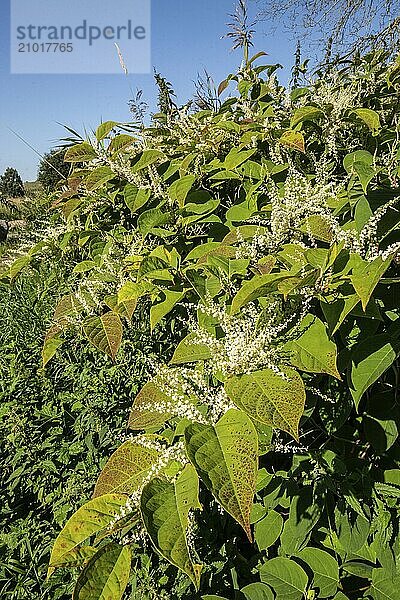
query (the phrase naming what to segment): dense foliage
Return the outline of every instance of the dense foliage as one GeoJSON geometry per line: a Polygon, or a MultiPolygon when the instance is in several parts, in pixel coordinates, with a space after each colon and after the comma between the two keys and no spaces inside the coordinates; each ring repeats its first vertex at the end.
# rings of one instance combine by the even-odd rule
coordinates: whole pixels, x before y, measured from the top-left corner
{"type": "MultiPolygon", "coordinates": [[[[0,483],[0,597],[5,600],[54,600],[71,598],[73,579],[68,573],[59,573],[46,582],[46,573],[53,541],[63,523],[80,505],[83,499],[90,499],[92,483],[109,455],[118,445],[118,436],[125,429],[124,414],[131,402],[131,396],[136,393],[147,377],[142,353],[158,355],[170,347],[168,338],[151,340],[145,321],[137,314],[128,332],[116,366],[81,340],[70,340],[70,344],[61,351],[45,372],[40,366],[40,356],[44,331],[51,319],[54,302],[66,288],[62,266],[53,263],[50,268],[37,264],[11,288],[0,287],[1,312],[0,317],[0,483]]],[[[132,589],[132,600],[160,597],[157,582],[167,571],[166,565],[153,561],[152,570],[156,575],[153,582],[148,574],[149,566],[144,555],[138,557],[138,582],[132,589]]]]}
{"type": "Polygon", "coordinates": [[[119,362],[132,317],[145,307],[155,337],[167,332],[183,338],[172,352],[164,351],[147,360],[147,370],[154,374],[135,397],[127,426],[132,431],[105,464],[90,499],[65,524],[52,549],[49,574],[60,568],[79,569],[73,599],[121,599],[146,538],[161,555],[184,573],[193,584],[181,598],[231,598],[294,600],[317,598],[395,600],[400,579],[398,402],[399,310],[399,209],[400,145],[399,106],[400,62],[390,63],[382,52],[322,70],[313,82],[287,90],[278,84],[275,66],[255,66],[258,54],[220,84],[220,94],[236,85],[238,92],[209,110],[195,111],[172,104],[147,128],[138,128],[136,134],[118,133],[116,121],[100,124],[95,138],[70,147],[65,159],[78,164],[55,203],[65,221],[2,275],[11,282],[31,262],[59,251],[72,270],[68,293],[58,302],[43,348],[43,364],[50,368],[56,354],[70,346],[72,331],[83,333],[92,344],[119,362]]]}
{"type": "Polygon", "coordinates": [[[24,196],[25,192],[22,180],[17,170],[13,168],[8,167],[0,178],[0,196],[7,198],[15,198],[24,196]]]}

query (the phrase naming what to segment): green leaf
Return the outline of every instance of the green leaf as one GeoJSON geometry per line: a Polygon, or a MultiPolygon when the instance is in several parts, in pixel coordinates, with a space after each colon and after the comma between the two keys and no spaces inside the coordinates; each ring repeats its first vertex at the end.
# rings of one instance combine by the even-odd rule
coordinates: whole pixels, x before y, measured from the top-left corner
{"type": "Polygon", "coordinates": [[[160,322],[162,318],[169,314],[174,307],[185,295],[186,291],[175,291],[163,290],[164,299],[160,302],[151,306],[150,311],[150,321],[151,331],[153,331],[156,325],[160,322]]]}
{"type": "Polygon", "coordinates": [[[87,539],[106,528],[111,523],[121,514],[121,508],[126,506],[127,496],[120,494],[109,494],[93,499],[77,510],[68,521],[58,536],[53,547],[50,559],[50,567],[60,567],[67,563],[69,553],[74,550],[87,539]]]}
{"type": "Polygon", "coordinates": [[[246,281],[234,297],[232,303],[231,310],[231,314],[237,313],[241,307],[255,299],[269,293],[277,287],[278,282],[291,276],[284,272],[276,274],[267,274],[253,277],[250,281],[246,281]]]}
{"type": "Polygon", "coordinates": [[[295,562],[287,558],[278,557],[267,561],[260,567],[260,575],[262,582],[266,583],[272,587],[276,594],[276,600],[302,600],[304,594],[307,586],[308,578],[303,569],[295,562]]]}
{"type": "Polygon", "coordinates": [[[166,159],[164,153],[158,150],[150,149],[143,151],[140,158],[134,165],[131,170],[135,173],[147,167],[152,165],[162,159],[166,159]]]}
{"type": "Polygon", "coordinates": [[[168,191],[169,196],[172,201],[176,201],[180,207],[183,207],[187,196],[194,183],[197,178],[193,175],[187,175],[175,181],[169,186],[168,191]]]}
{"type": "Polygon", "coordinates": [[[281,543],[281,553],[292,555],[298,552],[306,545],[313,528],[319,521],[321,514],[321,509],[319,505],[313,497],[310,486],[305,486],[299,490],[297,495],[292,498],[290,503],[289,518],[285,521],[283,530],[280,537],[281,543]]]}
{"type": "Polygon", "coordinates": [[[355,308],[360,301],[359,296],[353,293],[352,295],[336,299],[333,303],[321,302],[321,306],[326,320],[328,324],[331,335],[335,334],[351,311],[355,308]]]}
{"type": "Polygon", "coordinates": [[[188,517],[190,510],[202,509],[198,499],[199,483],[196,472],[190,464],[186,466],[174,483],[162,479],[156,478],[149,482],[144,488],[141,499],[141,510],[146,529],[157,550],[169,561],[187,574],[193,582],[196,588],[199,588],[202,565],[193,563],[190,554],[187,538],[187,531],[189,524],[188,517]]]}
{"type": "Polygon", "coordinates": [[[191,333],[186,336],[178,345],[170,362],[171,365],[181,364],[191,362],[196,362],[202,360],[207,360],[211,358],[211,354],[207,345],[196,342],[197,337],[195,333],[191,333]]]}
{"type": "Polygon", "coordinates": [[[91,559],[78,578],[73,594],[73,600],[121,600],[129,580],[131,565],[131,551],[128,545],[123,546],[113,543],[102,547],[98,551],[91,559]]]}
{"type": "Polygon", "coordinates": [[[343,163],[346,170],[350,175],[357,175],[363,189],[366,194],[368,185],[375,175],[376,172],[373,166],[373,157],[368,151],[359,150],[345,156],[343,163]]]}
{"type": "Polygon", "coordinates": [[[279,140],[280,144],[281,144],[291,149],[297,150],[305,154],[305,142],[303,134],[300,132],[289,130],[282,134],[279,140]]]}
{"type": "Polygon", "coordinates": [[[132,441],[127,441],[113,453],[103,469],[97,481],[93,496],[94,498],[111,493],[118,493],[131,495],[138,490],[154,464],[158,458],[158,451],[152,448],[143,446],[132,441]]]}
{"type": "Polygon", "coordinates": [[[57,337],[52,337],[45,340],[42,351],[42,366],[45,367],[47,363],[51,360],[56,353],[59,347],[66,341],[61,338],[57,337]]]}
{"type": "Polygon", "coordinates": [[[332,227],[327,218],[321,215],[315,214],[307,217],[304,222],[300,227],[300,231],[306,233],[310,233],[315,239],[320,240],[327,243],[331,243],[333,238],[333,232],[332,227]]]}
{"type": "Polygon", "coordinates": [[[100,141],[106,137],[117,124],[117,122],[113,121],[107,121],[105,122],[100,124],[97,129],[96,132],[96,137],[98,141],[100,141]]]}
{"type": "Polygon", "coordinates": [[[372,575],[372,583],[370,591],[374,600],[398,600],[399,596],[400,580],[400,575],[391,576],[384,567],[378,569],[374,569],[372,575]]]}
{"type": "Polygon", "coordinates": [[[272,546],[280,536],[283,526],[283,519],[281,515],[272,509],[262,520],[256,523],[254,531],[254,535],[256,543],[260,551],[265,550],[272,546]]]}
{"type": "Polygon", "coordinates": [[[270,588],[266,585],[260,582],[256,582],[248,585],[241,589],[240,591],[243,595],[246,600],[274,600],[274,595],[270,588]]]}
{"type": "Polygon", "coordinates": [[[360,258],[357,262],[352,271],[351,282],[357,294],[361,300],[363,309],[365,310],[375,288],[392,261],[392,256],[383,261],[381,257],[378,257],[372,262],[365,261],[360,258]]]}
{"type": "Polygon", "coordinates": [[[32,259],[30,255],[25,255],[17,258],[11,265],[9,269],[9,273],[8,274],[11,280],[13,280],[25,267],[29,265],[32,259]]]}
{"type": "Polygon", "coordinates": [[[322,110],[316,107],[312,106],[304,106],[296,109],[291,119],[290,125],[292,129],[298,124],[305,121],[312,121],[319,117],[323,114],[322,110]]]}
{"type": "Polygon", "coordinates": [[[350,389],[356,408],[365,392],[393,363],[396,359],[400,352],[400,345],[398,341],[385,333],[367,338],[353,348],[351,359],[350,384],[350,389]]]}
{"type": "Polygon", "coordinates": [[[355,514],[354,513],[350,516],[348,511],[342,507],[340,512],[339,509],[335,509],[335,523],[337,536],[340,550],[344,550],[347,555],[352,555],[361,549],[366,542],[370,531],[371,525],[370,521],[361,515],[357,515],[355,519],[351,517],[355,514]]]}
{"type": "Polygon", "coordinates": [[[223,168],[229,171],[233,170],[251,157],[256,151],[256,149],[244,150],[240,150],[237,148],[232,148],[229,152],[225,159],[223,164],[223,168]]]}
{"type": "Polygon", "coordinates": [[[138,229],[141,234],[145,236],[151,232],[153,228],[170,223],[171,221],[171,217],[168,211],[162,210],[159,208],[154,208],[146,211],[141,214],[138,219],[138,229]]]}
{"type": "Polygon", "coordinates": [[[371,109],[365,108],[359,108],[351,111],[356,114],[368,127],[373,133],[377,133],[381,127],[379,114],[375,111],[371,109]]]}
{"type": "Polygon", "coordinates": [[[111,141],[108,147],[108,151],[112,153],[117,153],[121,151],[126,149],[134,144],[137,139],[127,134],[121,134],[114,137],[111,141]]]}
{"type": "Polygon", "coordinates": [[[83,328],[86,336],[91,343],[114,359],[118,351],[122,341],[123,328],[120,317],[116,314],[110,311],[99,317],[96,316],[87,318],[84,322],[83,328]]]}
{"type": "Polygon", "coordinates": [[[313,582],[312,587],[319,589],[318,594],[318,598],[328,598],[336,593],[339,581],[339,567],[337,561],[327,552],[317,548],[307,547],[300,552],[297,556],[306,562],[313,572],[313,582]]]}
{"type": "Polygon", "coordinates": [[[250,515],[256,486],[258,454],[258,442],[256,430],[249,417],[242,412],[231,408],[214,426],[195,423],[188,426],[185,431],[185,438],[187,454],[202,480],[224,509],[242,526],[250,541],[252,538],[250,524],[250,515]]]}
{"type": "Polygon", "coordinates": [[[132,213],[136,213],[140,208],[146,204],[149,199],[151,195],[151,189],[147,188],[138,188],[134,185],[129,183],[124,187],[124,199],[126,204],[132,213]]]}
{"type": "Polygon", "coordinates": [[[225,384],[225,392],[238,408],[244,411],[253,419],[262,423],[287,432],[298,440],[298,425],[304,409],[306,395],[303,382],[299,374],[293,369],[282,367],[282,372],[285,378],[270,369],[266,369],[248,374],[231,377],[225,384]]]}
{"type": "Polygon", "coordinates": [[[68,148],[65,154],[64,158],[64,162],[85,162],[91,160],[97,156],[96,152],[92,146],[92,145],[87,142],[83,142],[68,148]]]}
{"type": "Polygon", "coordinates": [[[329,339],[325,326],[321,320],[310,314],[303,319],[300,330],[304,332],[297,339],[287,342],[284,346],[284,350],[291,353],[290,361],[292,365],[301,370],[307,372],[329,374],[341,380],[341,378],[336,366],[337,354],[337,349],[335,343],[329,339]]]}
{"type": "Polygon", "coordinates": [[[79,263],[74,267],[73,272],[76,273],[84,273],[89,271],[94,268],[96,265],[95,261],[90,260],[86,260],[79,263]]]}
{"type": "Polygon", "coordinates": [[[99,188],[110,180],[116,176],[109,166],[100,166],[91,171],[89,175],[86,179],[86,189],[89,191],[93,191],[99,188]]]}

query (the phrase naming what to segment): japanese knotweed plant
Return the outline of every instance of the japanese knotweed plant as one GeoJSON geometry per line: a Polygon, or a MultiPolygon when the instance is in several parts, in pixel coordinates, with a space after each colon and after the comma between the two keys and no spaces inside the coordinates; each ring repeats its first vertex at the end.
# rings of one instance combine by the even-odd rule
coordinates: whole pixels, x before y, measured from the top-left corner
{"type": "MultiPolygon", "coordinates": [[[[152,126],[125,133],[112,120],[101,124],[93,138],[71,146],[65,155],[73,170],[54,202],[64,221],[51,240],[73,272],[71,291],[58,302],[43,348],[44,366],[64,342],[63,333],[73,327],[116,361],[124,330],[139,303],[148,302],[151,330],[173,329],[180,340],[173,355],[149,364],[149,380],[134,400],[128,423],[131,432],[101,471],[92,499],[72,516],[54,543],[49,572],[60,567],[79,568],[74,599],[121,598],[128,583],[132,556],[147,536],[155,550],[188,575],[194,586],[190,599],[200,592],[233,598],[291,600],[326,598],[398,598],[400,560],[399,513],[400,481],[398,441],[399,414],[397,361],[400,351],[400,305],[398,292],[400,139],[399,110],[400,62],[388,63],[383,52],[328,67],[303,86],[288,90],[278,83],[275,66],[254,66],[261,55],[249,59],[220,85],[219,93],[232,92],[214,111],[170,107],[167,113],[154,115],[152,126]],[[224,576],[203,563],[202,530],[195,527],[202,506],[215,503],[239,525],[216,549],[224,556],[232,540],[238,547],[224,576]]],[[[45,238],[26,256],[21,256],[2,277],[13,280],[26,264],[50,255],[45,238]]],[[[215,531],[227,522],[223,514],[215,531]]]]}

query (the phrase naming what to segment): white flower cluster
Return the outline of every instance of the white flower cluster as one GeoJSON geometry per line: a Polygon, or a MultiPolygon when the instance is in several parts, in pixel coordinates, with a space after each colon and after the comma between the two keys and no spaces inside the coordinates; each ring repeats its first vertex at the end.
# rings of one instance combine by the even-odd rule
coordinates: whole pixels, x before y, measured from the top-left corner
{"type": "Polygon", "coordinates": [[[192,368],[180,367],[169,368],[165,365],[159,365],[155,376],[152,381],[166,395],[166,400],[140,406],[140,410],[150,410],[175,416],[204,424],[215,423],[227,410],[233,406],[222,387],[214,387],[209,384],[209,376],[201,367],[197,366],[192,368]],[[205,411],[200,410],[201,406],[206,407],[205,411]]]}
{"type": "Polygon", "coordinates": [[[301,239],[302,235],[298,230],[307,218],[313,215],[320,215],[326,217],[336,230],[339,226],[333,218],[332,213],[328,206],[328,202],[336,197],[338,190],[331,184],[323,185],[319,184],[315,185],[307,178],[291,169],[283,187],[271,195],[271,215],[270,220],[272,236],[277,247],[286,241],[292,241],[296,238],[301,239]]]}
{"type": "Polygon", "coordinates": [[[225,377],[226,375],[250,373],[263,368],[269,368],[284,377],[281,366],[284,361],[283,345],[287,338],[288,328],[292,332],[296,322],[300,322],[304,314],[301,306],[299,311],[291,310],[288,317],[282,309],[282,305],[279,299],[273,300],[261,311],[252,303],[245,306],[239,315],[229,315],[225,306],[216,304],[209,297],[206,302],[199,305],[199,311],[216,320],[223,334],[219,339],[199,325],[193,323],[194,343],[207,346],[212,357],[208,364],[214,374],[222,373],[225,377]]]}
{"type": "Polygon", "coordinates": [[[249,240],[245,240],[239,229],[236,236],[238,243],[235,258],[238,259],[250,259],[254,263],[267,254],[272,249],[272,240],[271,236],[268,232],[266,233],[256,232],[249,240]]]}

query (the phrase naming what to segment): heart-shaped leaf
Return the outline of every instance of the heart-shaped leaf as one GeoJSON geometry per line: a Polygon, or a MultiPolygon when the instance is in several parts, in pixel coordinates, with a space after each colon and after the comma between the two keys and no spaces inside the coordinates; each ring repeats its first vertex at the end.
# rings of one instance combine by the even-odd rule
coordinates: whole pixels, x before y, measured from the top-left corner
{"type": "Polygon", "coordinates": [[[190,460],[195,467],[201,479],[226,511],[242,526],[250,541],[252,537],[250,527],[250,514],[256,487],[258,460],[258,442],[257,433],[251,419],[243,412],[231,408],[214,426],[195,423],[188,426],[185,431],[186,450],[190,460]]]}

